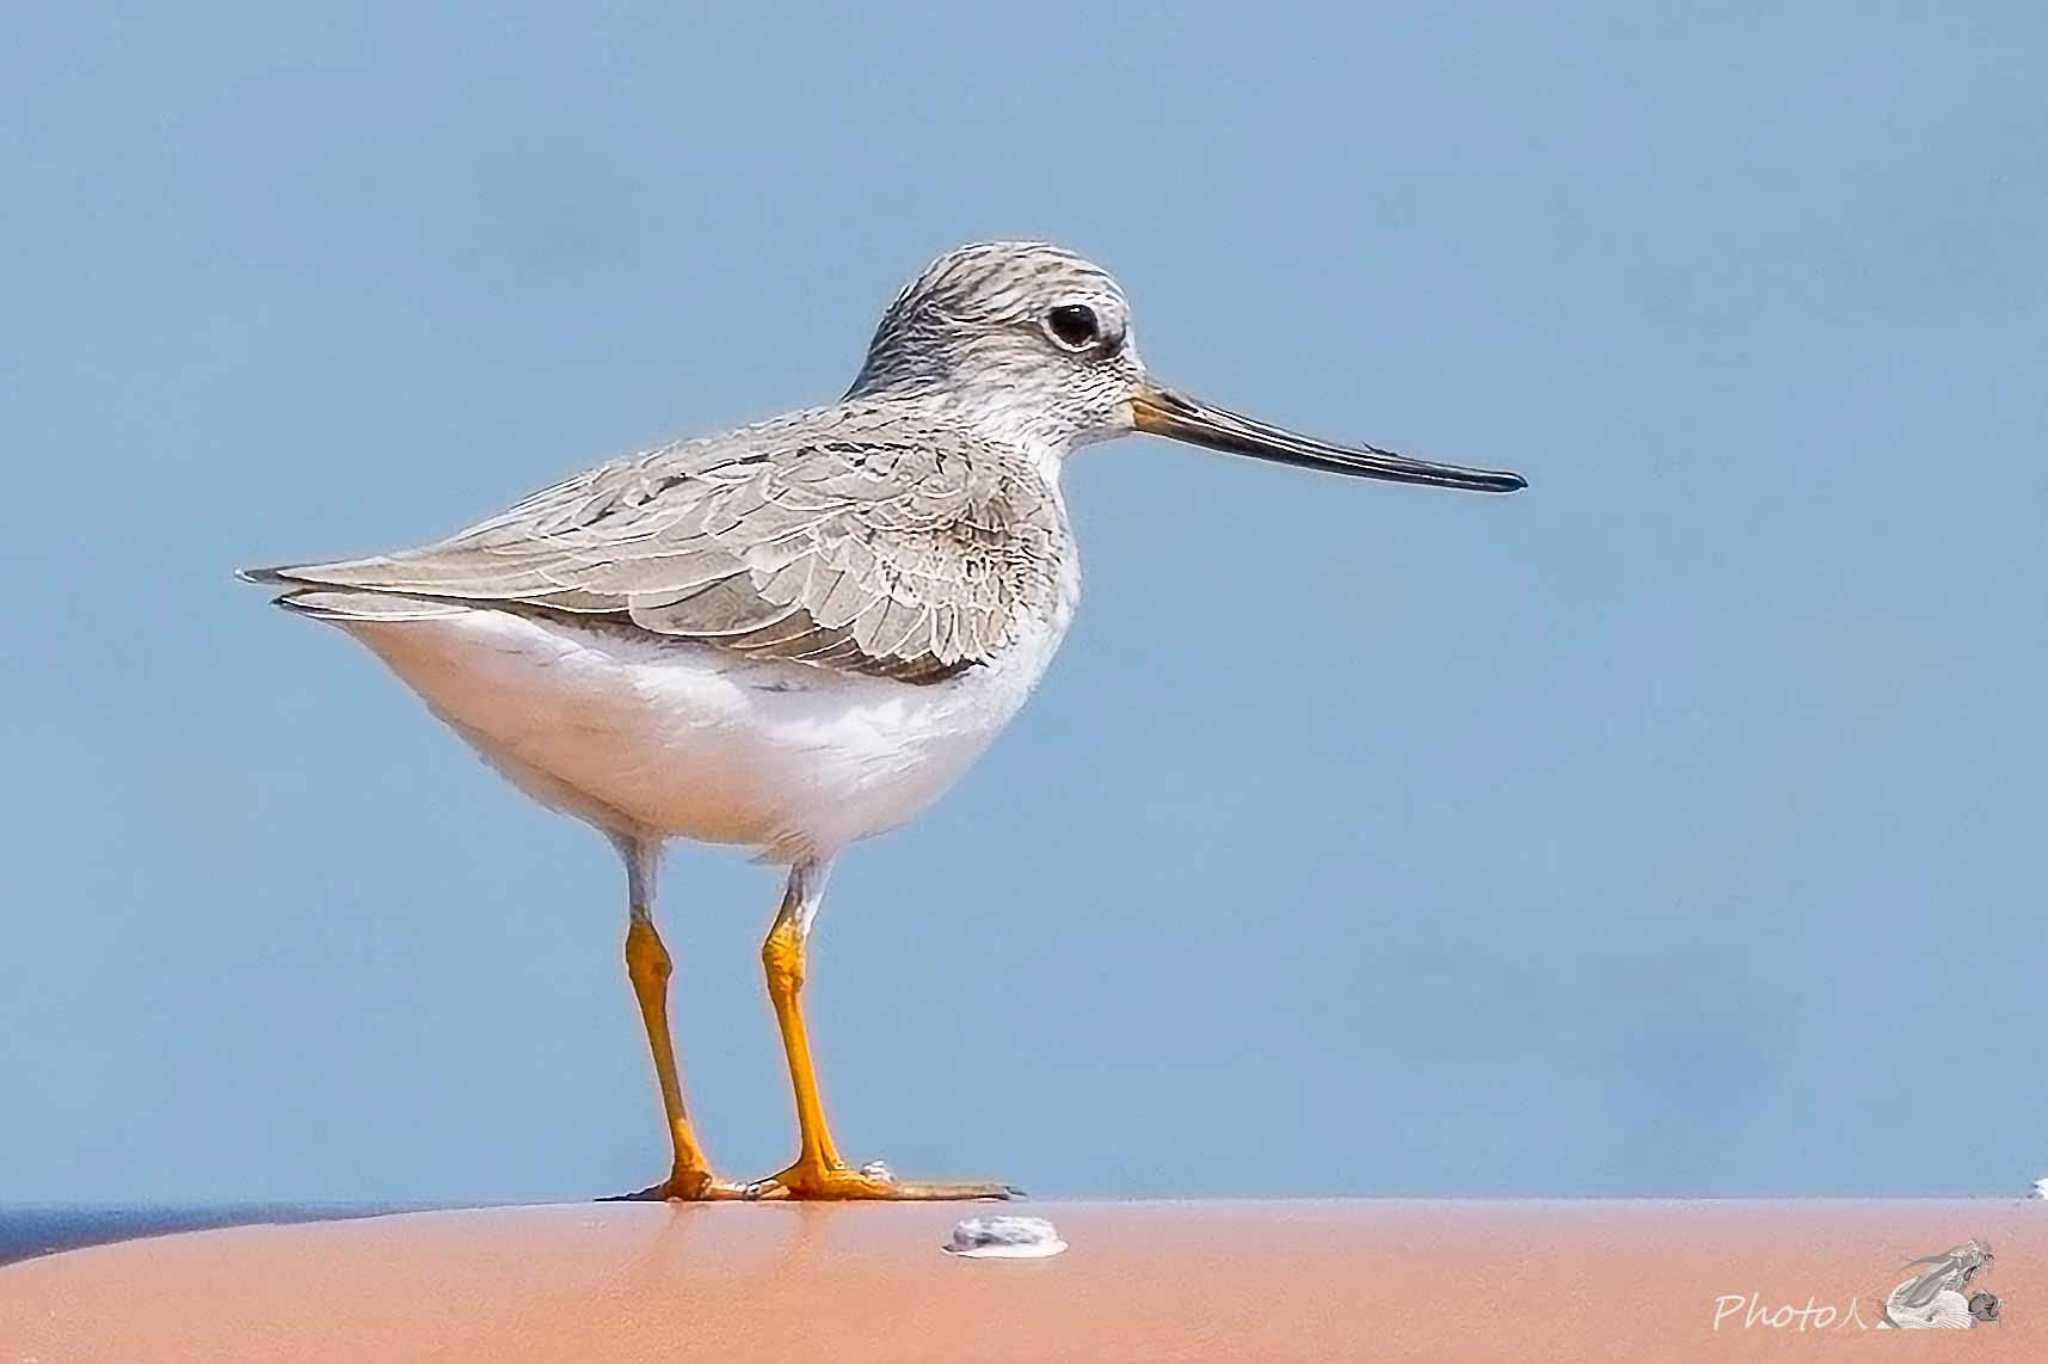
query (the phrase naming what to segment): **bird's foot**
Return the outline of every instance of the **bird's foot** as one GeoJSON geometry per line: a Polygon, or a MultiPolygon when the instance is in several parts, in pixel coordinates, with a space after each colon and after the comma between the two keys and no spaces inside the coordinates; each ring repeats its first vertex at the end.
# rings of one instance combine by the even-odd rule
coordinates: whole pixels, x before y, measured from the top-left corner
{"type": "Polygon", "coordinates": [[[855,1169],[840,1162],[801,1158],[776,1174],[745,1186],[743,1197],[758,1200],[886,1200],[927,1201],[1001,1199],[1024,1196],[1022,1190],[1003,1183],[984,1181],[901,1181],[880,1161],[855,1169]]]}
{"type": "Polygon", "coordinates": [[[609,1197],[599,1201],[699,1201],[732,1200],[748,1197],[750,1186],[719,1177],[704,1169],[676,1169],[664,1181],[632,1193],[609,1197]]]}

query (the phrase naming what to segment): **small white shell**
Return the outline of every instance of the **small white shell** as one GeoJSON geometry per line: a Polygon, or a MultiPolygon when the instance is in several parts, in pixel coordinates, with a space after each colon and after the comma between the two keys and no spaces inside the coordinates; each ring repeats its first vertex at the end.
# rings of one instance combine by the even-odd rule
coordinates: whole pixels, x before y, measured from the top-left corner
{"type": "Polygon", "coordinates": [[[2037,1200],[2048,1200],[2048,1177],[2044,1177],[2033,1182],[2030,1198],[2037,1200]]]}
{"type": "Polygon", "coordinates": [[[947,1253],[966,1258],[1043,1258],[1060,1254],[1068,1248],[1050,1221],[1034,1217],[999,1215],[964,1219],[953,1228],[950,1242],[943,1247],[947,1253]]]}

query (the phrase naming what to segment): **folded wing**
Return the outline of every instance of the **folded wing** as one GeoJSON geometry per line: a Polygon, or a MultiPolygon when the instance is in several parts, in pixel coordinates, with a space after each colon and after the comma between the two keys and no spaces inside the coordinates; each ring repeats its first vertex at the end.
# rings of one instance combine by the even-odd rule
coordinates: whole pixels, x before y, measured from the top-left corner
{"type": "Polygon", "coordinates": [[[654,634],[702,641],[735,651],[919,683],[938,682],[991,659],[1013,640],[1030,613],[1050,605],[1064,539],[1059,510],[1020,459],[942,425],[921,431],[901,416],[832,407],[615,461],[538,492],[508,511],[434,545],[373,558],[261,570],[249,576],[288,584],[335,587],[626,622],[654,634]]]}

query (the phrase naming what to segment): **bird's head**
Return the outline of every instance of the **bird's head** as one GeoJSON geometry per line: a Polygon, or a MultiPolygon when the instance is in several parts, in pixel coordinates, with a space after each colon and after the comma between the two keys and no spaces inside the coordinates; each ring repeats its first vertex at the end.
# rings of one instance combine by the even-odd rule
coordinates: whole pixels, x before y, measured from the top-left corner
{"type": "Polygon", "coordinates": [[[1138,353],[1125,294],[1109,273],[1072,252],[1042,242],[992,242],[966,245],[940,256],[900,292],[883,315],[849,398],[909,392],[952,402],[979,430],[1056,452],[1140,430],[1212,449],[1355,476],[1495,492],[1515,491],[1526,485],[1519,474],[1431,463],[1365,445],[1343,446],[1322,442],[1189,397],[1152,379],[1138,353]]]}

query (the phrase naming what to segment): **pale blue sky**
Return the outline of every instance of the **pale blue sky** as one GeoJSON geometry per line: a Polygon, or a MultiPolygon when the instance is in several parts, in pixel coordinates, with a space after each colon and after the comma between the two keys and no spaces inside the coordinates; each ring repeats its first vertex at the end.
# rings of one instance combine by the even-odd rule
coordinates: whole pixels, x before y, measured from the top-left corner
{"type": "MultiPolygon", "coordinates": [[[[0,551],[9,579],[0,1028],[0,1199],[565,1198],[637,1187],[662,1171],[656,1104],[619,957],[624,895],[611,849],[489,774],[362,650],[229,580],[234,564],[388,547],[440,534],[599,457],[835,395],[852,374],[880,304],[936,250],[994,234],[1056,237],[1119,273],[1154,369],[1193,390],[1291,424],[1530,476],[1511,500],[1348,482],[1133,441],[1087,453],[1067,480],[1090,579],[1079,622],[1042,692],[982,765],[927,819],[843,858],[817,937],[811,993],[828,1098],[849,1154],[919,1174],[994,1174],[1043,1193],[2014,1193],[2048,1169],[2048,941],[2041,915],[2048,494],[2047,25],[2036,6],[1527,5],[1135,10],[1033,3],[978,17],[907,8],[575,7],[13,7],[0,24],[5,89],[0,551]]],[[[787,1097],[754,953],[778,888],[732,855],[678,848],[665,883],[686,1086],[714,1155],[737,1175],[765,1173],[791,1149],[787,1097]]]]}

